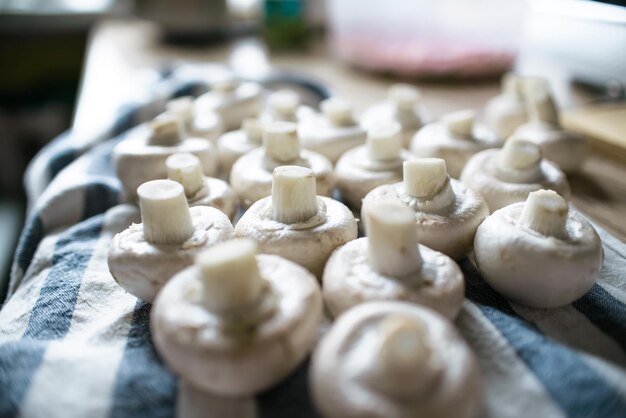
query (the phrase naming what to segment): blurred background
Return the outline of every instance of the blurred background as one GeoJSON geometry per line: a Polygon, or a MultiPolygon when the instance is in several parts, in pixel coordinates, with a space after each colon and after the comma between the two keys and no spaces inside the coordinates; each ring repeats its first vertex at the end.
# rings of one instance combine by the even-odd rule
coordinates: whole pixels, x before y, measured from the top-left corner
{"type": "MultiPolygon", "coordinates": [[[[138,69],[155,68],[173,60],[197,62],[226,61],[244,78],[261,79],[272,71],[273,64],[304,73],[331,84],[363,106],[370,104],[392,79],[414,80],[430,94],[436,113],[475,105],[497,93],[500,76],[509,69],[550,77],[557,99],[571,107],[584,106],[591,102],[623,102],[626,82],[626,1],[545,0],[229,0],[0,0],[0,284],[6,280],[16,240],[22,225],[27,205],[22,179],[28,163],[41,147],[68,128],[86,135],[109,123],[106,119],[116,107],[139,92],[138,69]]],[[[610,135],[609,154],[624,156],[623,129],[610,135]]]]}

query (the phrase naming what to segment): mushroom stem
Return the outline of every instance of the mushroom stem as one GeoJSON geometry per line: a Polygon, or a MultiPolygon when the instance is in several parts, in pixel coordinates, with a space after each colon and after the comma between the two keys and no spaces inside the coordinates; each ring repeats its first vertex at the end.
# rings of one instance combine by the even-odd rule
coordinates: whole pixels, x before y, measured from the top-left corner
{"type": "Polygon", "coordinates": [[[562,238],[567,236],[566,225],[569,211],[567,202],[562,197],[552,190],[541,190],[530,193],[525,203],[519,219],[519,222],[526,227],[543,235],[558,238],[562,238]]]}
{"type": "Polygon", "coordinates": [[[559,125],[559,115],[558,110],[551,95],[547,81],[544,79],[536,79],[534,80],[529,80],[524,86],[524,92],[526,99],[527,109],[530,120],[544,122],[553,125],[559,125]]]}
{"type": "Polygon", "coordinates": [[[143,226],[144,239],[151,243],[161,245],[177,245],[183,243],[193,235],[194,229],[188,205],[183,186],[176,182],[169,180],[154,180],[142,184],[137,190],[143,226]]]}
{"type": "Polygon", "coordinates": [[[235,77],[231,76],[226,76],[221,79],[214,81],[211,85],[211,89],[216,92],[222,94],[227,94],[233,92],[238,87],[240,83],[235,77]]]}
{"type": "Polygon", "coordinates": [[[366,227],[368,238],[368,260],[372,269],[383,275],[400,278],[420,270],[422,263],[415,226],[415,217],[413,211],[403,204],[395,200],[385,200],[373,201],[367,205],[364,211],[366,227]]]}
{"type": "Polygon", "coordinates": [[[204,186],[204,178],[199,158],[193,154],[187,153],[176,153],[167,158],[166,163],[167,173],[168,179],[175,181],[183,185],[186,197],[189,198],[195,196],[204,186]]]}
{"type": "Polygon", "coordinates": [[[286,89],[273,92],[268,99],[268,106],[272,114],[282,120],[291,120],[295,118],[298,107],[300,104],[300,96],[295,91],[286,89]]]}
{"type": "Polygon", "coordinates": [[[263,125],[258,119],[254,118],[245,118],[242,122],[242,129],[249,141],[259,145],[262,141],[263,137],[263,125]]]}
{"type": "Polygon", "coordinates": [[[414,113],[415,108],[419,103],[421,99],[420,90],[409,84],[398,83],[391,86],[388,91],[388,99],[395,107],[398,111],[414,113]]]}
{"type": "Polygon", "coordinates": [[[398,123],[385,123],[383,124],[375,125],[369,129],[366,144],[367,154],[370,159],[375,161],[388,160],[393,160],[399,158],[402,146],[401,128],[398,123]]]}
{"type": "Polygon", "coordinates": [[[403,181],[406,192],[412,197],[423,198],[434,196],[438,194],[444,187],[448,180],[448,176],[445,161],[438,158],[419,158],[403,162],[403,181]]]}
{"type": "Polygon", "coordinates": [[[320,106],[323,114],[332,125],[337,126],[350,126],[354,124],[353,107],[346,101],[336,97],[332,97],[321,102],[320,106]]]}
{"type": "Polygon", "coordinates": [[[522,183],[533,182],[541,177],[541,167],[540,165],[542,156],[540,148],[535,144],[517,137],[511,137],[505,143],[498,155],[496,164],[498,177],[506,181],[522,183]]]}
{"type": "Polygon", "coordinates": [[[317,203],[315,174],[312,169],[296,166],[282,166],[276,168],[273,173],[272,192],[272,214],[275,221],[287,224],[292,224],[305,221],[316,215],[318,210],[317,203]]]}
{"type": "Polygon", "coordinates": [[[188,127],[192,124],[194,116],[194,111],[193,98],[190,96],[184,96],[172,100],[167,103],[166,108],[167,112],[172,115],[180,119],[184,126],[188,127]]]}
{"type": "Polygon", "coordinates": [[[154,146],[177,146],[181,141],[183,136],[181,122],[176,116],[170,115],[161,115],[154,119],[150,124],[150,133],[148,141],[148,144],[154,146]]]}
{"type": "Polygon", "coordinates": [[[517,99],[522,99],[522,93],[523,79],[513,73],[510,72],[505,74],[502,78],[502,83],[501,87],[502,91],[505,95],[513,97],[517,99]]]}
{"type": "Polygon", "coordinates": [[[475,120],[475,112],[472,110],[463,110],[455,112],[443,116],[442,121],[445,125],[450,133],[456,136],[458,136],[471,139],[475,120]]]}
{"type": "Polygon", "coordinates": [[[255,242],[248,239],[234,239],[214,246],[199,254],[196,258],[195,263],[201,276],[203,287],[203,302],[209,311],[221,313],[253,303],[259,296],[263,286],[263,282],[259,272],[256,256],[258,250],[255,242]]]}
{"type": "Polygon", "coordinates": [[[271,122],[265,126],[263,138],[265,153],[272,161],[284,164],[292,162],[300,157],[300,146],[297,135],[297,124],[290,122],[271,122]]]}

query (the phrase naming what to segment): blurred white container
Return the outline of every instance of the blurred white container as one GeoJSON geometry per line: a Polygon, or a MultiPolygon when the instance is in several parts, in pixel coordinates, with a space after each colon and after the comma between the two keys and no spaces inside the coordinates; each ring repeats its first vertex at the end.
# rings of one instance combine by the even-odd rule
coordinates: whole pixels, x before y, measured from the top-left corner
{"type": "Polygon", "coordinates": [[[362,68],[409,77],[465,77],[486,76],[500,74],[512,66],[520,44],[526,8],[523,0],[326,0],[332,47],[339,56],[350,63],[362,68]]]}

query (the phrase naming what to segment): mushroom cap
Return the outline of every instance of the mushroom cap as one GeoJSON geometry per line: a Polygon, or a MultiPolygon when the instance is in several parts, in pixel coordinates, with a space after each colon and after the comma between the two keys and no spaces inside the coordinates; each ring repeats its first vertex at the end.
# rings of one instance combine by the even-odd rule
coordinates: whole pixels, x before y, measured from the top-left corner
{"type": "Polygon", "coordinates": [[[441,122],[435,122],[426,125],[416,133],[411,142],[411,151],[418,157],[430,157],[441,158],[445,160],[447,169],[450,176],[454,178],[459,178],[464,167],[470,158],[478,152],[486,149],[498,147],[502,146],[502,141],[497,137],[495,133],[479,123],[474,123],[472,131],[472,136],[467,138],[456,136],[450,133],[445,123],[441,122]]]}
{"type": "Polygon", "coordinates": [[[200,160],[204,174],[211,176],[215,175],[218,163],[216,149],[209,141],[199,138],[186,138],[175,146],[161,146],[149,145],[147,127],[143,127],[116,145],[113,151],[113,158],[116,174],[122,183],[130,200],[136,200],[136,189],[142,184],[148,181],[167,178],[166,161],[168,157],[176,153],[185,152],[196,155],[200,160]]]}
{"type": "Polygon", "coordinates": [[[323,155],[334,163],[338,160],[343,153],[357,146],[364,144],[366,139],[366,132],[364,128],[357,123],[353,125],[343,126],[337,126],[333,125],[322,115],[317,114],[308,116],[300,121],[298,125],[298,136],[303,147],[307,149],[323,155]]]}
{"type": "Polygon", "coordinates": [[[233,237],[233,228],[231,223],[224,213],[212,207],[198,206],[190,209],[194,232],[193,236],[180,245],[156,245],[146,241],[143,234],[143,224],[133,224],[125,230],[115,235],[111,243],[108,254],[108,265],[110,273],[120,286],[143,301],[152,302],[159,291],[168,280],[181,270],[193,264],[195,256],[200,252],[219,242],[225,241],[233,237]]]}
{"type": "Polygon", "coordinates": [[[168,366],[195,386],[214,394],[229,396],[248,396],[268,388],[281,381],[305,358],[315,342],[322,316],[322,304],[319,286],[314,277],[307,271],[294,263],[273,255],[256,255],[261,277],[266,281],[268,287],[261,302],[272,306],[256,327],[237,326],[238,317],[225,318],[206,309],[202,303],[202,284],[200,276],[194,267],[183,270],[168,283],[158,296],[151,313],[151,328],[156,347],[168,366]]]}
{"type": "Polygon", "coordinates": [[[259,114],[262,108],[263,89],[258,83],[246,82],[240,82],[234,89],[227,91],[212,90],[200,96],[196,101],[196,113],[201,114],[210,110],[214,111],[221,117],[225,131],[228,131],[239,128],[243,119],[249,117],[253,117],[259,114]]]}
{"type": "Polygon", "coordinates": [[[569,173],[578,171],[587,155],[588,148],[587,143],[583,137],[574,133],[570,133],[559,126],[539,121],[531,121],[521,126],[515,131],[515,135],[540,146],[544,158],[555,162],[564,172],[569,173]]]}
{"type": "Polygon", "coordinates": [[[213,143],[215,143],[219,137],[224,131],[224,124],[220,115],[216,112],[211,111],[206,113],[206,111],[202,113],[196,112],[196,115],[188,131],[189,135],[194,137],[207,139],[213,143]]]}
{"type": "Polygon", "coordinates": [[[436,251],[441,252],[454,259],[459,259],[470,251],[472,247],[476,230],[480,224],[490,212],[485,200],[481,195],[460,181],[453,179],[449,179],[450,185],[455,196],[454,202],[451,206],[440,211],[428,212],[428,205],[433,199],[420,199],[408,196],[404,188],[403,182],[378,187],[367,194],[363,201],[363,210],[365,210],[368,202],[381,199],[399,199],[415,211],[417,232],[420,243],[436,251]]]}
{"type": "Polygon", "coordinates": [[[422,266],[420,270],[406,277],[396,278],[381,274],[372,269],[368,260],[367,248],[369,238],[360,238],[347,243],[335,251],[327,262],[323,277],[323,292],[326,305],[335,318],[353,306],[370,301],[404,301],[426,306],[452,320],[459,314],[464,298],[464,277],[458,265],[449,257],[420,244],[419,248],[422,258],[422,266]]]}
{"type": "MultiPolygon", "coordinates": [[[[273,168],[267,168],[265,165],[265,151],[262,147],[249,152],[237,160],[231,169],[230,182],[233,189],[239,197],[241,202],[244,207],[248,207],[260,199],[270,195],[271,191],[273,174],[273,168]]],[[[305,150],[300,151],[301,161],[290,163],[292,165],[306,166],[314,171],[316,178],[318,195],[329,196],[334,186],[333,168],[331,162],[321,154],[305,150]]]]}
{"type": "Polygon", "coordinates": [[[548,189],[553,190],[566,199],[570,197],[570,189],[565,175],[554,162],[542,159],[540,163],[540,169],[542,176],[542,180],[535,183],[514,183],[498,179],[496,172],[496,164],[499,150],[485,150],[472,157],[461,174],[461,181],[465,183],[483,196],[492,212],[513,203],[525,201],[530,193],[542,189],[548,189]]]}
{"type": "Polygon", "coordinates": [[[209,177],[204,177],[204,187],[193,196],[188,198],[189,207],[200,206],[207,206],[215,208],[226,214],[228,218],[232,220],[236,214],[238,198],[228,183],[220,179],[209,177]]]}
{"type": "Polygon", "coordinates": [[[335,249],[347,242],[357,238],[357,222],[349,209],[342,203],[330,198],[318,196],[318,214],[305,222],[296,224],[285,224],[272,219],[272,199],[270,195],[256,202],[245,212],[236,225],[235,232],[236,237],[249,237],[258,243],[260,252],[278,255],[295,262],[306,268],[320,278],[327,260],[335,249]]]}
{"type": "Polygon", "coordinates": [[[496,133],[499,138],[504,139],[510,137],[514,133],[516,129],[527,121],[528,117],[524,102],[519,98],[510,94],[501,94],[489,100],[486,105],[484,112],[484,122],[487,127],[496,133]]]}
{"type": "Polygon", "coordinates": [[[404,147],[409,147],[412,139],[415,134],[424,124],[427,118],[424,106],[420,104],[416,106],[412,112],[406,112],[398,113],[396,106],[388,100],[373,105],[364,112],[362,119],[362,124],[366,129],[375,124],[383,122],[395,122],[400,124],[404,147]]]}
{"type": "Polygon", "coordinates": [[[247,153],[262,146],[262,141],[255,142],[250,139],[244,130],[240,129],[226,133],[220,136],[217,143],[220,166],[223,173],[228,177],[235,162],[241,157],[247,153]]]}
{"type": "Polygon", "coordinates": [[[372,418],[467,418],[476,417],[482,409],[482,383],[474,355],[452,325],[444,318],[430,309],[412,304],[399,302],[368,302],[351,309],[338,318],[314,351],[310,376],[313,396],[317,407],[325,418],[365,417],[372,418]],[[379,389],[362,375],[369,364],[362,359],[378,358],[379,354],[371,350],[377,350],[381,323],[396,314],[424,328],[425,338],[432,348],[431,357],[419,375],[403,375],[403,383],[409,384],[422,380],[424,374],[428,379],[424,382],[427,392],[399,399],[379,389]]]}
{"type": "Polygon", "coordinates": [[[591,224],[578,213],[570,208],[565,228],[566,236],[562,239],[542,235],[520,224],[518,220],[524,206],[524,201],[510,205],[495,212],[485,220],[478,229],[474,244],[474,252],[477,265],[484,279],[497,291],[516,303],[537,308],[551,308],[569,304],[584,295],[592,286],[599,275],[603,258],[603,252],[599,236],[591,224]]]}
{"type": "Polygon", "coordinates": [[[337,185],[341,192],[343,200],[356,209],[360,209],[362,201],[366,194],[375,188],[382,185],[394,183],[402,180],[403,173],[402,162],[411,158],[410,153],[404,149],[401,153],[401,157],[397,159],[378,161],[371,160],[368,156],[366,146],[359,146],[350,150],[343,154],[336,164],[335,169],[335,177],[337,185]]]}

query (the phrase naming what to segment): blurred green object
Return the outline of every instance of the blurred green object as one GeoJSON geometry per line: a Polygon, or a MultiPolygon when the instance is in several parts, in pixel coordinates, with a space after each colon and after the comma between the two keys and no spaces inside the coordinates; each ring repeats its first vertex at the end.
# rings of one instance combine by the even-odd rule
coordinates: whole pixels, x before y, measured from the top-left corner
{"type": "Polygon", "coordinates": [[[264,0],[263,5],[263,28],[262,30],[265,41],[270,49],[289,50],[307,48],[310,44],[312,33],[307,20],[307,0],[264,0]]]}

